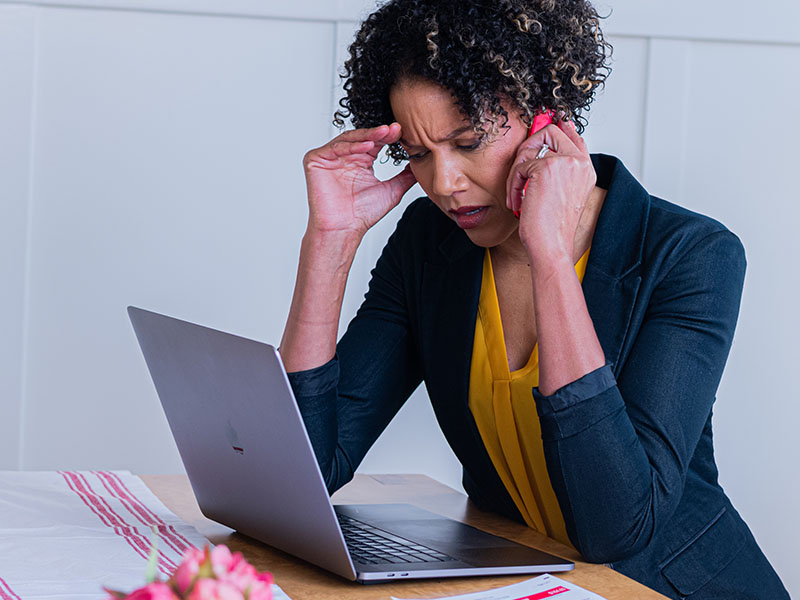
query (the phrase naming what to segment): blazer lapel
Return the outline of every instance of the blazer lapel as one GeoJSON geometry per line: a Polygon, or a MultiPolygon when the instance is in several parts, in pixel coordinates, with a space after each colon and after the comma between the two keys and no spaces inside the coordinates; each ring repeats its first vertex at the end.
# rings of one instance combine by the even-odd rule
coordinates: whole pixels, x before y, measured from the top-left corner
{"type": "Polygon", "coordinates": [[[466,434],[474,429],[474,436],[479,434],[468,408],[469,374],[481,280],[484,249],[472,244],[462,230],[454,229],[439,246],[437,254],[424,263],[421,302],[424,308],[421,312],[420,346],[426,368],[425,381],[438,422],[456,454],[462,461],[473,454],[472,441],[477,438],[466,434]]]}
{"type": "Polygon", "coordinates": [[[447,235],[433,256],[424,263],[421,296],[422,301],[420,344],[425,372],[425,381],[437,420],[454,453],[464,467],[464,485],[470,496],[476,502],[487,502],[508,516],[522,522],[522,518],[499,477],[482,441],[468,404],[471,362],[482,276],[484,249],[472,244],[463,231],[456,229],[447,235]]]}
{"type": "Polygon", "coordinates": [[[591,155],[598,177],[598,185],[607,189],[607,194],[599,216],[582,285],[588,310],[607,360],[614,365],[614,373],[618,374],[620,360],[632,313],[641,280],[640,271],[645,232],[650,211],[650,196],[618,159],[604,154],[591,155]]]}

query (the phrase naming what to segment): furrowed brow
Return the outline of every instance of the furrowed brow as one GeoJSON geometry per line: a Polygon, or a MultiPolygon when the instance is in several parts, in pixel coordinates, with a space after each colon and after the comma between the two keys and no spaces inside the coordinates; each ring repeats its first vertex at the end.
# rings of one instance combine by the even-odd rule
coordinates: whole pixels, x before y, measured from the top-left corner
{"type": "Polygon", "coordinates": [[[449,141],[467,132],[472,131],[472,125],[467,125],[456,130],[452,132],[439,141],[449,141]]]}
{"type": "MultiPolygon", "coordinates": [[[[440,140],[433,140],[435,143],[439,143],[451,140],[460,136],[467,132],[469,132],[473,129],[471,125],[467,125],[453,131],[440,140]]],[[[409,147],[418,147],[412,144],[411,144],[401,137],[399,140],[404,146],[409,147]]]]}

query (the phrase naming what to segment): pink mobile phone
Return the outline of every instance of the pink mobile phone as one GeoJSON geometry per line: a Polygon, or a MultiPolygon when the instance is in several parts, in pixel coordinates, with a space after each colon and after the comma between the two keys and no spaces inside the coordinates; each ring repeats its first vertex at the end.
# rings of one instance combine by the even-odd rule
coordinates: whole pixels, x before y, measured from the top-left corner
{"type": "MultiPolygon", "coordinates": [[[[553,123],[553,110],[546,110],[536,115],[534,118],[527,137],[529,137],[549,124],[553,123]]],[[[516,218],[520,218],[520,211],[513,211],[516,218]]],[[[523,190],[523,195],[527,189],[527,181],[523,190]]]]}

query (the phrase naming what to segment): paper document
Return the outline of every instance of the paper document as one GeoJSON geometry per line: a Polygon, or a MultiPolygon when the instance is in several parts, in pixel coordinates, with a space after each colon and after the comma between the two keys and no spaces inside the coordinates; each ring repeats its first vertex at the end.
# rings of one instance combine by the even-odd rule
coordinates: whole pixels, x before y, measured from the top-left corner
{"type": "MultiPolygon", "coordinates": [[[[554,597],[558,600],[606,600],[601,596],[576,585],[548,574],[541,576],[511,585],[491,590],[443,598],[438,600],[542,600],[554,597]]],[[[401,600],[393,596],[391,600],[401,600]]]]}

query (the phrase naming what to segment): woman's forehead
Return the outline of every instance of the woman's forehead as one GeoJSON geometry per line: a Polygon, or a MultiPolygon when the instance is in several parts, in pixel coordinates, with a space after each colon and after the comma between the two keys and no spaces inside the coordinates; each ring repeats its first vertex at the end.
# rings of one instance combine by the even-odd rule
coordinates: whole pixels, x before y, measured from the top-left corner
{"type": "MultiPolygon", "coordinates": [[[[425,79],[405,79],[398,82],[390,91],[390,102],[394,119],[402,125],[403,129],[400,141],[405,145],[416,145],[421,137],[431,143],[439,143],[470,135],[475,131],[472,121],[466,116],[458,105],[454,96],[447,88],[425,79]]],[[[507,101],[501,101],[502,108],[506,111],[506,115],[498,121],[502,124],[516,126],[517,122],[524,126],[521,116],[507,101]]],[[[489,117],[485,129],[492,137],[497,133],[492,123],[498,124],[493,115],[489,117]]]]}
{"type": "Polygon", "coordinates": [[[395,119],[407,128],[421,128],[430,135],[432,140],[443,141],[447,138],[467,132],[472,129],[469,121],[461,111],[456,103],[455,99],[447,89],[432,82],[415,80],[400,82],[391,89],[390,100],[395,119]]]}

